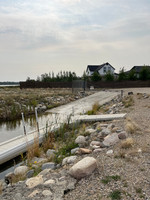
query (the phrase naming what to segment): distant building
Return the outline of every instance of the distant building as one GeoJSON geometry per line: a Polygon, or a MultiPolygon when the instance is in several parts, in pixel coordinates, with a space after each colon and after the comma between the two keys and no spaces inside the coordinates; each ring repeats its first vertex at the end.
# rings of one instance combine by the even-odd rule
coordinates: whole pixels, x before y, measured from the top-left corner
{"type": "Polygon", "coordinates": [[[106,63],[105,63],[101,65],[88,65],[86,71],[87,76],[91,76],[94,72],[98,72],[101,76],[103,76],[107,73],[110,72],[112,74],[116,74],[114,73],[115,69],[113,66],[111,66],[108,62],[106,63]]]}
{"type": "Polygon", "coordinates": [[[146,66],[142,65],[144,66],[135,66],[130,69],[131,70],[124,72],[128,74],[129,73],[132,71],[134,71],[136,75],[137,78],[139,78],[141,70],[144,68],[145,68],[149,69],[150,72],[150,67],[150,66],[146,66]]]}

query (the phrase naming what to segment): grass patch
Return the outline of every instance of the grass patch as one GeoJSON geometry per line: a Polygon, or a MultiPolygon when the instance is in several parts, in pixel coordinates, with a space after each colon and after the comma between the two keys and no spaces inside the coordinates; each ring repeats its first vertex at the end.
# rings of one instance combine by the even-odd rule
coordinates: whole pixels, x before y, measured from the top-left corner
{"type": "Polygon", "coordinates": [[[116,181],[120,180],[122,178],[118,175],[114,175],[112,176],[107,176],[103,179],[100,181],[104,184],[107,184],[113,180],[116,181]]]}
{"type": "Polygon", "coordinates": [[[113,200],[121,200],[121,191],[119,190],[114,190],[114,191],[110,193],[109,197],[113,200]]]}

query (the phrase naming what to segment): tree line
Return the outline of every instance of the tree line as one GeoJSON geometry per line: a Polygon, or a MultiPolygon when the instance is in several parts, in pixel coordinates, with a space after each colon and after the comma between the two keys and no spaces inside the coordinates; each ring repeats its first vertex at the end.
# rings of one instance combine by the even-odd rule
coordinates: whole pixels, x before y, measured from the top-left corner
{"type": "Polygon", "coordinates": [[[55,76],[54,72],[49,73],[45,73],[40,76],[38,76],[36,80],[32,79],[31,80],[29,76],[26,80],[27,83],[28,81],[32,82],[36,81],[41,82],[70,82],[73,80],[86,80],[95,82],[98,81],[114,81],[135,80],[150,80],[150,67],[144,66],[138,74],[137,74],[135,70],[131,70],[127,72],[123,69],[125,68],[120,69],[119,73],[117,74],[112,74],[112,73],[108,71],[104,76],[102,76],[97,72],[95,71],[91,76],[87,76],[86,72],[84,71],[83,75],[81,77],[77,77],[76,73],[75,72],[67,71],[62,71],[58,72],[55,76]]]}

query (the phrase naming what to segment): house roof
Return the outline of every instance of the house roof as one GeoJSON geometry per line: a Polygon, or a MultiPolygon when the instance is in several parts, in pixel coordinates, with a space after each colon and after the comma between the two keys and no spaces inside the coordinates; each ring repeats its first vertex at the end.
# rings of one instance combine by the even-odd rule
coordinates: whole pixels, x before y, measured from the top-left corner
{"type": "Polygon", "coordinates": [[[92,72],[97,71],[99,70],[106,65],[109,65],[115,70],[114,66],[113,68],[108,62],[106,63],[105,63],[101,65],[88,65],[87,67],[87,71],[88,69],[92,72]]]}
{"type": "Polygon", "coordinates": [[[141,73],[139,72],[143,69],[142,68],[146,67],[146,68],[150,69],[150,66],[135,66],[129,71],[134,70],[135,70],[136,73],[141,73]]]}

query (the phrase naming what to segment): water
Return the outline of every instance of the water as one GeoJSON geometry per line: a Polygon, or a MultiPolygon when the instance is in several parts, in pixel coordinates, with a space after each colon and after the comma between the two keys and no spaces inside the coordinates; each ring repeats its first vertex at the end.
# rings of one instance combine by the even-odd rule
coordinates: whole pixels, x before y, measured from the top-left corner
{"type": "MultiPolygon", "coordinates": [[[[0,123],[0,143],[4,142],[13,138],[24,134],[23,123],[22,125],[22,120],[15,120],[17,121],[12,121],[8,122],[0,123]]],[[[39,116],[38,119],[39,123],[39,127],[46,127],[46,124],[50,125],[54,119],[52,119],[52,114],[47,113],[49,114],[44,114],[39,116]]],[[[33,131],[37,130],[36,122],[35,117],[30,117],[26,119],[25,118],[26,131],[27,133],[33,131]]]]}

